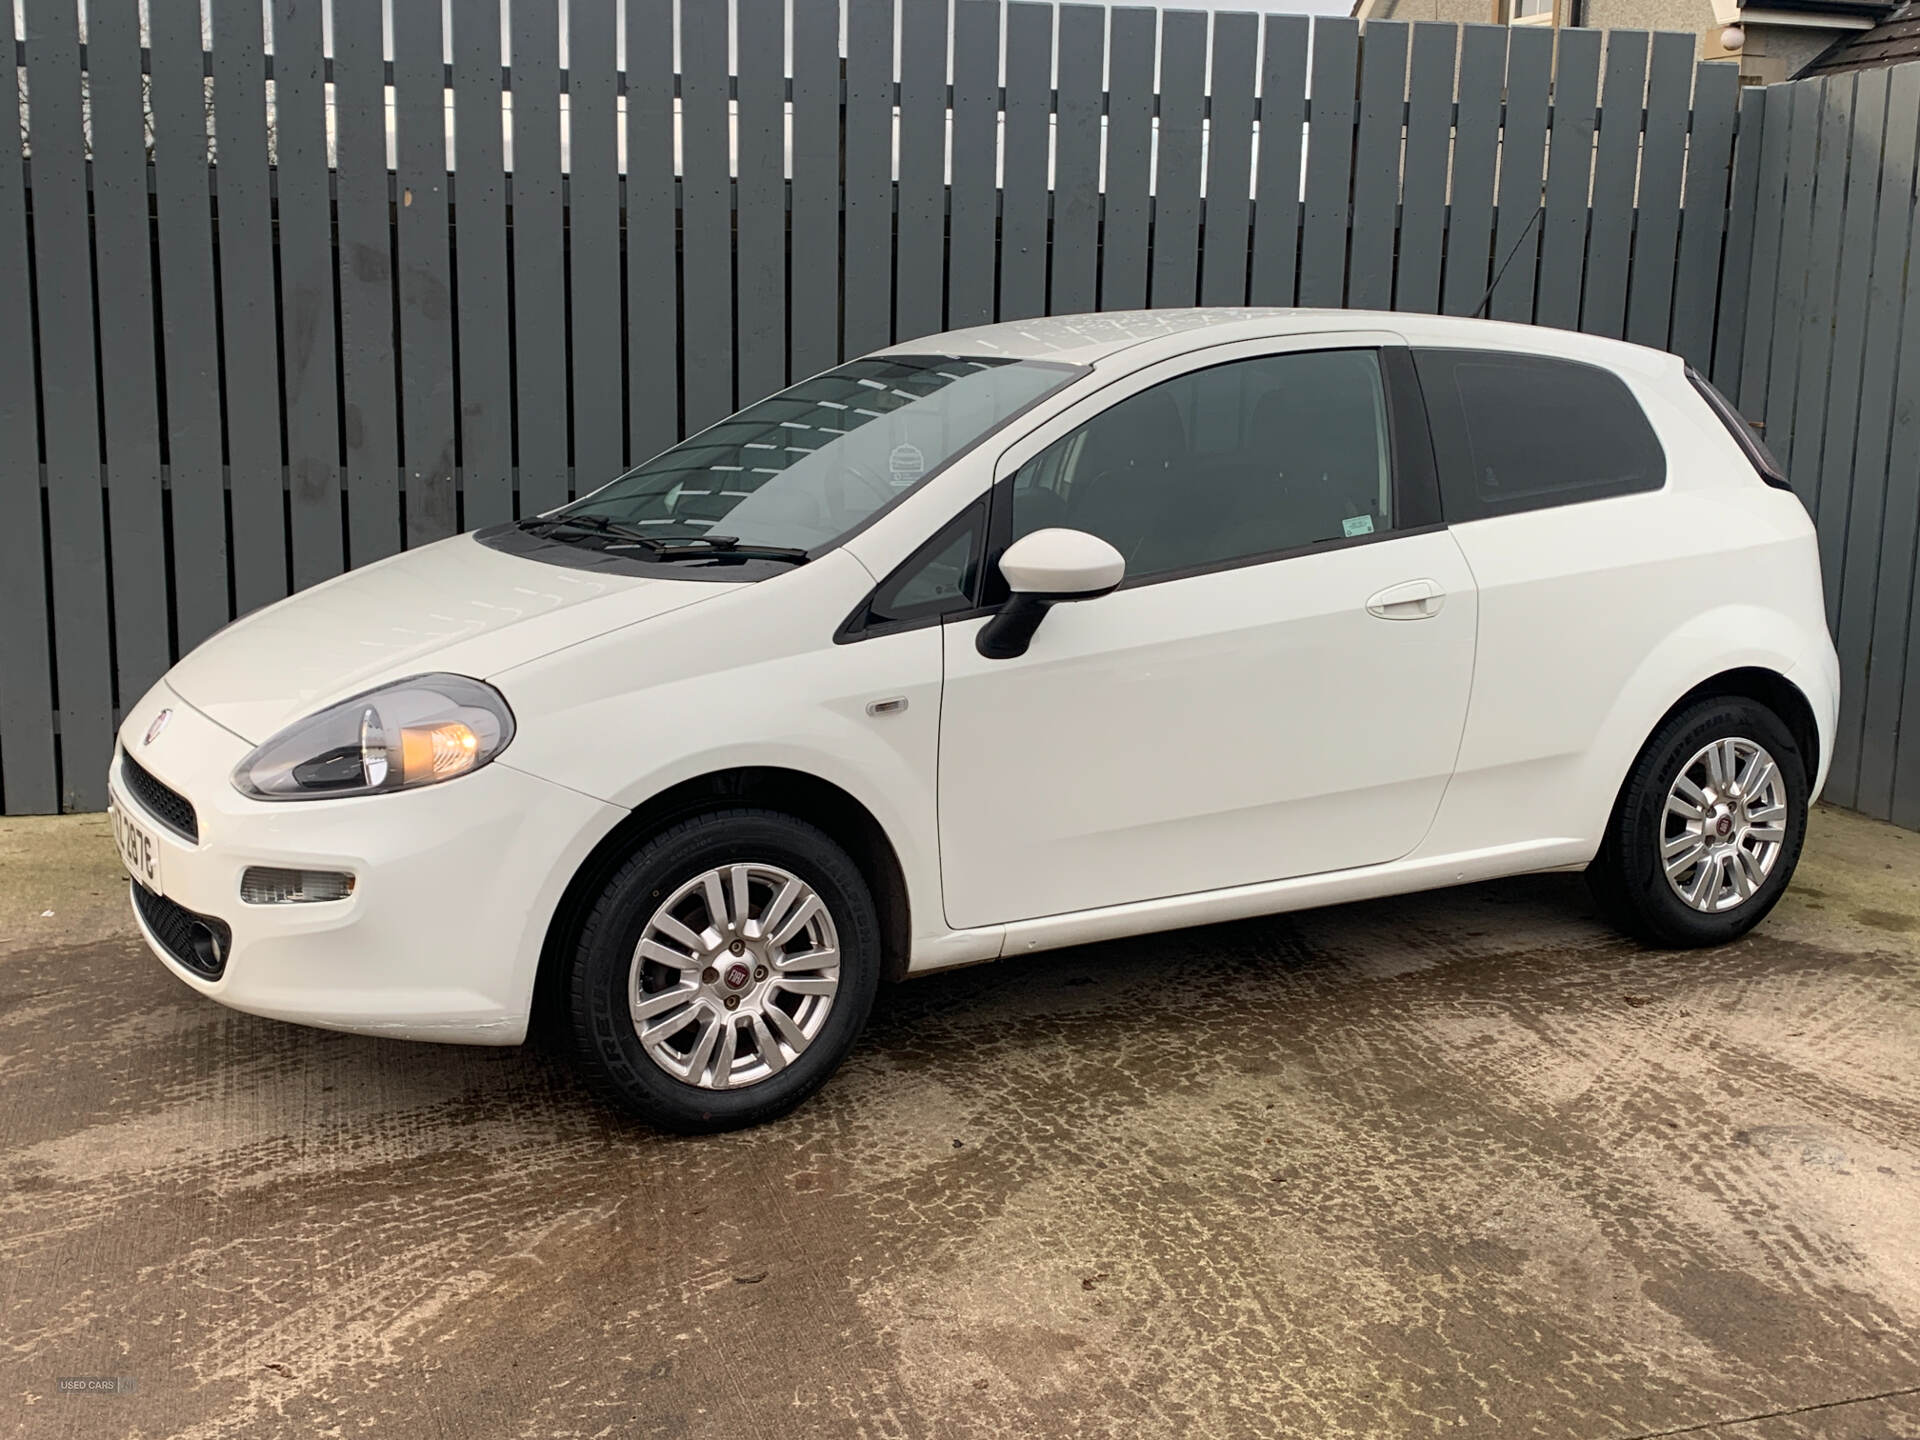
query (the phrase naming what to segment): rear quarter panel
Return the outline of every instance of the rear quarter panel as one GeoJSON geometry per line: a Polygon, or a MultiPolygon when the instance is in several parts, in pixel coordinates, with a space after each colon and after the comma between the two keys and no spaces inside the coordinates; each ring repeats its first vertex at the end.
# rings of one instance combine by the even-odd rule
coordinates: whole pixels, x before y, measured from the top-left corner
{"type": "Polygon", "coordinates": [[[1422,853],[1441,854],[1519,840],[1560,838],[1570,864],[1594,854],[1624,775],[1660,718],[1689,690],[1723,671],[1752,665],[1785,675],[1809,697],[1821,733],[1816,782],[1824,778],[1836,705],[1834,650],[1827,634],[1814,529],[1797,497],[1764,484],[1673,363],[1619,369],[1655,426],[1667,455],[1668,477],[1663,490],[1476,521],[1452,528],[1480,588],[1480,626],[1473,691],[1455,777],[1422,853]]]}

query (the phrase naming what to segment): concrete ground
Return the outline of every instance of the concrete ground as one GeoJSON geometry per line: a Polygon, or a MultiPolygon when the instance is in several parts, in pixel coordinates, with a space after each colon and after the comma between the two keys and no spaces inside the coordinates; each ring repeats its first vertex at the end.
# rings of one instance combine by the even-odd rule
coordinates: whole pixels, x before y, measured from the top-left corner
{"type": "Polygon", "coordinates": [[[1920,837],[1822,810],[1797,884],[1758,934],[1718,953],[1655,954],[1598,927],[1576,876],[1550,876],[1088,948],[916,982],[890,995],[840,1076],[799,1114],[756,1133],[667,1140],[612,1119],[538,1053],[374,1042],[229,1014],[175,982],[136,940],[100,819],[0,823],[0,1432],[31,1436],[1244,1436],[1915,1437],[1920,1426],[1920,837]],[[134,1394],[59,1394],[65,1376],[129,1376],[134,1394]]]}

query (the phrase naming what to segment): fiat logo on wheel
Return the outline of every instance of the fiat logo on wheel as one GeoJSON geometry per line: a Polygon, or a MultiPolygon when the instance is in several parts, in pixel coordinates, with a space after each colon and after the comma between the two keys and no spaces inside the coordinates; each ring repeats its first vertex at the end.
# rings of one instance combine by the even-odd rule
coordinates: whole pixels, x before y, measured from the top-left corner
{"type": "Polygon", "coordinates": [[[1731,817],[1722,815],[1718,820],[1715,827],[1717,834],[1723,837],[1732,833],[1733,823],[1731,817]]]}
{"type": "Polygon", "coordinates": [[[751,972],[747,965],[741,962],[736,962],[728,966],[724,974],[724,978],[727,985],[732,988],[739,988],[747,983],[751,972]]]}

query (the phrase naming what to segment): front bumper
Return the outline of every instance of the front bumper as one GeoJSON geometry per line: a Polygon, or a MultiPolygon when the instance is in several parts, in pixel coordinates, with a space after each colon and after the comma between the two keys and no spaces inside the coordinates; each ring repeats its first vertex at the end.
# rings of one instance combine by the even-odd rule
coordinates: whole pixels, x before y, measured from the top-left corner
{"type": "Polygon", "coordinates": [[[497,763],[453,782],[395,794],[327,801],[261,802],[240,795],[228,777],[252,746],[194,709],[162,682],[128,714],[108,781],[114,804],[140,822],[158,841],[160,886],[169,900],[194,915],[223,922],[231,934],[217,978],[209,979],[181,962],[134,907],[148,945],[186,985],[248,1013],[340,1030],[447,1042],[513,1044],[525,1037],[535,975],[547,926],[570,876],[625,811],[497,763]],[[249,866],[349,871],[356,879],[349,898],[317,903],[249,904],[240,899],[241,876],[249,866]],[[136,798],[122,767],[126,753],[195,807],[198,843],[178,834],[136,798]],[[173,716],[150,745],[141,743],[151,721],[165,707],[173,716]]]}

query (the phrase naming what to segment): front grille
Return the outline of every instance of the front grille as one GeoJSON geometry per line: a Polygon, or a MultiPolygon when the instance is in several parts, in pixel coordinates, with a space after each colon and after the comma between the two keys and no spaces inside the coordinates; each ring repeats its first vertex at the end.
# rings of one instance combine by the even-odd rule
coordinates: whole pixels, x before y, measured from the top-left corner
{"type": "Polygon", "coordinates": [[[137,882],[131,882],[133,902],[146,927],[175,961],[203,979],[218,980],[223,972],[231,944],[231,928],[220,920],[191,912],[170,899],[152,892],[137,882]]]}
{"type": "Polygon", "coordinates": [[[128,754],[122,753],[123,779],[132,795],[148,813],[178,835],[196,844],[198,838],[197,815],[190,801],[157,779],[128,754]]]}

